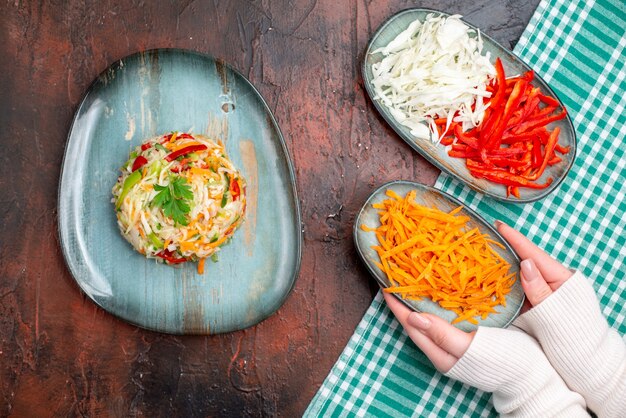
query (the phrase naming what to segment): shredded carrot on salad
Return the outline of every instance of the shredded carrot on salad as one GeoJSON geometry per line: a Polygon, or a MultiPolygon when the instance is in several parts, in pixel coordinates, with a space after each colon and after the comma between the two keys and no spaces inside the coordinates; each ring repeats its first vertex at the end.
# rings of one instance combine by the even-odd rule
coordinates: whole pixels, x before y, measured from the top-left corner
{"type": "Polygon", "coordinates": [[[417,300],[428,298],[445,308],[458,314],[452,323],[464,321],[477,324],[476,316],[486,319],[490,313],[496,313],[495,307],[499,305],[506,306],[506,297],[515,281],[515,273],[508,273],[510,266],[494,249],[492,245],[504,247],[476,228],[465,228],[470,217],[458,215],[462,206],[447,213],[436,208],[429,208],[415,203],[416,191],[411,191],[403,198],[391,190],[387,190],[386,195],[391,198],[372,206],[379,210],[380,226],[376,228],[360,225],[364,231],[375,232],[380,245],[374,247],[381,260],[375,264],[385,273],[392,284],[384,292],[400,294],[403,298],[417,300]]]}

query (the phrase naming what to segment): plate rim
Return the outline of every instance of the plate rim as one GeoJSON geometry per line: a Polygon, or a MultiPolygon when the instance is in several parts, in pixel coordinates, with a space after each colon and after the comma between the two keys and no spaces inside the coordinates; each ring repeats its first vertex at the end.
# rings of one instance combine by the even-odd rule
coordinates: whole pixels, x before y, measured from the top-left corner
{"type": "MultiPolygon", "coordinates": [[[[373,43],[386,28],[399,17],[405,14],[422,13],[438,13],[446,17],[453,16],[446,12],[429,8],[407,8],[393,14],[382,22],[368,40],[361,64],[361,77],[366,91],[377,112],[394,132],[410,147],[438,169],[474,191],[498,201],[509,203],[523,204],[535,202],[543,199],[558,189],[561,184],[568,176],[575,161],[578,150],[577,134],[569,113],[562,101],[540,74],[533,70],[535,78],[539,79],[546,88],[549,95],[556,99],[566,112],[565,121],[572,133],[572,143],[570,151],[572,157],[566,167],[562,176],[535,196],[527,198],[510,198],[484,189],[475,184],[469,182],[460,176],[450,171],[427,153],[410,138],[405,138],[405,134],[399,129],[399,123],[385,114],[382,104],[372,98],[375,94],[367,75],[367,58],[371,53],[373,43]]],[[[481,36],[499,47],[520,63],[527,71],[532,69],[529,65],[512,51],[502,45],[478,27],[468,22],[463,17],[459,19],[471,29],[480,31],[481,36]]]]}
{"type": "Polygon", "coordinates": [[[111,63],[94,78],[82,95],[74,113],[66,136],[56,195],[57,199],[57,236],[65,264],[74,283],[78,285],[80,292],[88,297],[95,305],[117,319],[142,329],[172,335],[215,335],[236,332],[253,327],[273,316],[284,304],[293,291],[302,266],[303,234],[301,209],[297,189],[297,182],[292,156],[288,149],[282,132],[274,114],[264,97],[248,78],[226,61],[207,53],[181,48],[171,48],[154,48],[136,51],[116,60],[111,63]],[[125,318],[104,306],[84,289],[82,282],[77,278],[79,275],[74,264],[70,262],[71,258],[67,242],[68,238],[64,237],[61,206],[63,201],[62,197],[67,179],[68,151],[72,133],[76,125],[78,117],[85,106],[88,98],[93,92],[95,88],[110,71],[119,69],[125,60],[136,56],[156,54],[157,56],[162,53],[183,54],[199,56],[202,60],[208,60],[220,64],[240,77],[255,93],[269,116],[270,121],[276,132],[281,148],[286,158],[286,163],[290,178],[290,191],[295,214],[296,245],[295,262],[288,289],[277,299],[275,309],[246,326],[215,332],[209,331],[186,331],[182,326],[180,331],[168,330],[139,323],[131,318],[125,318]]]}
{"type": "MultiPolygon", "coordinates": [[[[370,274],[381,288],[387,286],[378,275],[367,260],[357,235],[359,232],[361,222],[360,221],[364,212],[371,204],[372,199],[384,190],[396,185],[406,185],[418,190],[418,192],[422,191],[431,192],[439,195],[455,204],[462,206],[464,210],[477,218],[484,226],[488,228],[490,233],[499,238],[516,261],[518,265],[521,261],[518,254],[510,245],[506,239],[483,217],[477,212],[455,197],[448,193],[434,187],[410,180],[394,180],[385,183],[373,190],[368,196],[364,203],[359,209],[355,217],[353,228],[353,238],[354,244],[361,261],[366,267],[370,274]]],[[[522,297],[518,307],[507,322],[499,328],[506,328],[519,316],[525,302],[526,298],[525,292],[522,291],[522,297]]],[[[391,294],[411,310],[417,312],[422,312],[395,293],[391,294]]],[[[516,282],[521,280],[519,273],[516,282]]]]}

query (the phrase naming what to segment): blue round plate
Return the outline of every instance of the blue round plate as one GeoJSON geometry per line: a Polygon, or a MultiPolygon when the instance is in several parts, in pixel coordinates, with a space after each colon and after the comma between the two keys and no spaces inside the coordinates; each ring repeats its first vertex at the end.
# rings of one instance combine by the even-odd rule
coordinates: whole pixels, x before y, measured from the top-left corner
{"type": "MultiPolygon", "coordinates": [[[[555,180],[545,189],[519,188],[520,198],[507,197],[505,187],[487,180],[473,177],[466,168],[465,159],[448,157],[446,146],[433,143],[429,140],[415,138],[407,127],[397,122],[387,107],[380,100],[374,100],[375,92],[372,83],[373,76],[372,65],[382,60],[382,53],[372,53],[380,47],[384,47],[415,20],[424,21],[429,14],[448,16],[450,14],[428,9],[407,9],[396,14],[381,25],[372,37],[365,52],[365,56],[362,67],[362,73],[365,87],[376,109],[397,134],[412,148],[441,170],[451,175],[472,189],[498,200],[516,203],[525,203],[542,199],[555,190],[567,175],[575,159],[577,145],[575,131],[569,115],[563,119],[552,123],[550,127],[560,127],[559,143],[564,146],[570,146],[569,154],[559,155],[563,160],[559,163],[548,167],[537,183],[543,183],[549,176],[555,180]]],[[[510,76],[527,72],[531,68],[518,57],[481,31],[483,42],[483,53],[489,52],[493,61],[500,56],[506,75],[510,76]]],[[[543,93],[556,99],[564,107],[561,101],[539,74],[535,74],[532,84],[540,88],[543,93]]],[[[477,31],[479,29],[464,21],[467,26],[477,31]]]]}
{"type": "Polygon", "coordinates": [[[248,80],[224,63],[211,57],[190,51],[171,49],[159,49],[134,54],[113,64],[92,84],[81,103],[71,127],[64,157],[59,190],[59,223],[61,247],[71,273],[82,290],[103,309],[129,322],[148,329],[177,334],[213,334],[243,329],[266,319],[281,306],[293,286],[300,267],[302,241],[300,216],[292,164],[278,125],[264,100],[248,80]],[[130,151],[146,138],[172,131],[203,133],[224,142],[229,156],[247,179],[247,207],[245,221],[219,253],[218,262],[207,261],[204,275],[198,275],[196,262],[177,267],[160,264],[137,253],[121,236],[117,225],[111,190],[130,151]]]}
{"type": "MultiPolygon", "coordinates": [[[[430,207],[434,206],[443,211],[448,212],[460,206],[464,206],[459,214],[470,218],[467,228],[478,228],[481,233],[489,234],[493,240],[503,245],[504,249],[496,246],[492,247],[511,265],[510,272],[516,273],[516,280],[506,298],[506,306],[495,306],[497,313],[491,314],[484,320],[476,317],[479,326],[496,327],[506,327],[516,318],[522,307],[525,297],[519,278],[519,257],[499,233],[491,225],[475,212],[450,195],[432,187],[409,181],[395,181],[383,185],[372,193],[357,215],[354,226],[354,241],[358,252],[370,272],[382,288],[388,288],[391,284],[385,273],[374,263],[381,260],[372,246],[380,245],[374,232],[368,232],[361,229],[362,224],[375,228],[380,227],[379,213],[378,209],[373,208],[373,204],[382,202],[387,199],[386,191],[391,190],[401,196],[405,196],[409,191],[416,190],[416,203],[430,207]]],[[[455,313],[442,307],[428,298],[417,301],[408,299],[402,299],[399,295],[394,293],[397,298],[410,308],[418,312],[432,313],[450,322],[456,318],[455,313]]],[[[458,328],[467,331],[475,330],[477,326],[467,321],[463,321],[454,325],[458,328]]]]}

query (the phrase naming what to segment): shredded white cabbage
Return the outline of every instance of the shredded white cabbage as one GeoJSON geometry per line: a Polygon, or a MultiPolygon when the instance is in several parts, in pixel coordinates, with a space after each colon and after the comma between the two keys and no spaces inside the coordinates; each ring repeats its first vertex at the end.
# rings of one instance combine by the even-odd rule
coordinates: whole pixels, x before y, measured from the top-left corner
{"type": "Polygon", "coordinates": [[[374,99],[382,102],[397,121],[411,130],[411,134],[420,139],[430,139],[437,144],[440,139],[434,122],[434,118],[447,118],[446,132],[453,120],[461,123],[464,131],[480,125],[486,108],[483,99],[492,96],[485,88],[495,74],[495,67],[490,61],[490,54],[482,55],[483,42],[479,32],[474,31],[460,20],[460,14],[446,17],[429,14],[424,22],[414,21],[386,46],[375,50],[372,54],[382,53],[383,57],[381,61],[372,65],[373,78],[372,82],[375,92],[374,99]]]}

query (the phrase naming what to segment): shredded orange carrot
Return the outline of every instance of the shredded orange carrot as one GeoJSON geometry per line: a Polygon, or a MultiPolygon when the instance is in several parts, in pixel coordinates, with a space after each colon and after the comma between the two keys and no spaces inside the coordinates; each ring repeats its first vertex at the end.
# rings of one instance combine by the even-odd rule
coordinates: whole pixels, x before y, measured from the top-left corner
{"type": "Polygon", "coordinates": [[[205,260],[206,260],[205,258],[201,258],[198,263],[197,270],[198,274],[203,274],[204,272],[205,260]]]}
{"type": "Polygon", "coordinates": [[[180,241],[179,244],[181,250],[186,251],[194,250],[197,246],[197,243],[194,241],[180,241]]]}
{"type": "Polygon", "coordinates": [[[214,177],[216,173],[208,169],[206,169],[195,167],[191,167],[189,171],[194,174],[197,175],[203,175],[209,177],[214,177]]]}
{"type": "Polygon", "coordinates": [[[451,310],[458,315],[451,323],[465,321],[477,324],[477,317],[484,319],[491,313],[496,313],[495,306],[506,305],[506,297],[515,281],[515,273],[509,274],[510,265],[492,248],[492,244],[503,247],[486,234],[481,234],[478,228],[465,228],[470,217],[458,215],[461,206],[447,213],[436,208],[429,208],[415,203],[416,191],[411,191],[404,198],[389,190],[385,193],[391,198],[372,206],[378,209],[381,225],[377,228],[360,225],[364,231],[375,233],[380,245],[371,247],[378,253],[381,262],[375,264],[385,272],[392,285],[383,291],[390,293],[398,293],[404,298],[417,300],[429,298],[444,308],[451,310]]]}
{"type": "Polygon", "coordinates": [[[226,235],[225,235],[213,243],[206,244],[206,246],[212,248],[216,247],[220,245],[224,242],[230,237],[226,235]]]}

